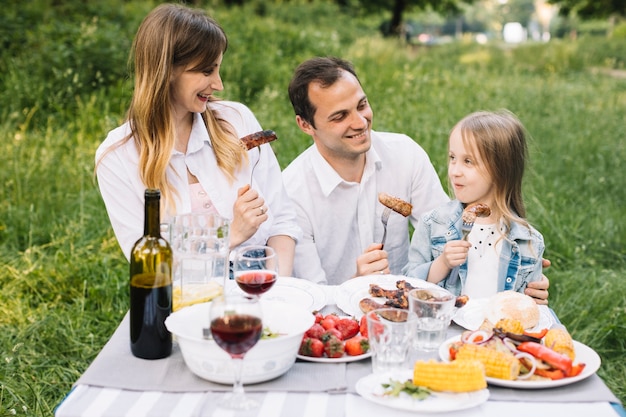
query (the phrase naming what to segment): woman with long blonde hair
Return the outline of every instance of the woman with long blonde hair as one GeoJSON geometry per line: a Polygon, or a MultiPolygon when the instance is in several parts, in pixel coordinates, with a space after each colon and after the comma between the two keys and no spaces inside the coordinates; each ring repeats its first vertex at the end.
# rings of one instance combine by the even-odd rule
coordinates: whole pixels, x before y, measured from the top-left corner
{"type": "Polygon", "coordinates": [[[422,215],[413,235],[409,255],[409,264],[403,269],[406,275],[418,277],[440,285],[457,294],[463,293],[473,298],[484,298],[505,290],[524,292],[529,282],[542,280],[542,257],[545,247],[542,235],[528,223],[522,196],[522,182],[527,156],[526,131],[517,117],[507,110],[492,112],[483,111],[470,114],[457,123],[449,135],[448,158],[448,178],[456,198],[450,202],[422,215]],[[466,239],[462,238],[462,213],[468,205],[480,203],[490,208],[488,216],[476,218],[466,239]]]}
{"type": "Polygon", "coordinates": [[[228,43],[226,35],[218,23],[201,11],[180,5],[163,4],[151,11],[140,25],[133,43],[131,59],[134,63],[135,88],[125,123],[110,132],[96,152],[96,171],[99,187],[114,231],[127,260],[134,242],[143,234],[144,192],[146,188],[159,188],[162,194],[164,221],[177,214],[209,210],[231,220],[230,235],[231,249],[241,245],[270,245],[278,251],[281,275],[291,275],[295,242],[300,234],[294,209],[283,188],[279,164],[269,144],[247,151],[240,141],[241,137],[263,129],[249,108],[240,103],[216,99],[214,93],[224,89],[219,71],[228,43]]]}

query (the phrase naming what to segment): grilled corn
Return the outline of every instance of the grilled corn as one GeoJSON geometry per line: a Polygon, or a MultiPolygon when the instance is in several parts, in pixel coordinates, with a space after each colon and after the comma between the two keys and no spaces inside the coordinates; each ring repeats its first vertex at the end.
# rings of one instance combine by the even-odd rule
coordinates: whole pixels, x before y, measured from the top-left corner
{"type": "Polygon", "coordinates": [[[414,368],[413,383],[418,386],[422,386],[435,391],[468,392],[483,389],[487,387],[483,366],[479,361],[471,360],[457,360],[447,363],[438,362],[432,360],[428,361],[415,361],[414,368]]]}
{"type": "Polygon", "coordinates": [[[572,338],[569,333],[565,329],[559,328],[551,328],[546,334],[543,340],[545,346],[557,352],[569,357],[573,361],[575,358],[575,353],[574,346],[572,338]]]}
{"type": "Polygon", "coordinates": [[[506,380],[516,380],[522,368],[520,362],[513,354],[479,345],[471,344],[463,344],[459,349],[456,354],[455,360],[478,360],[484,365],[486,376],[506,380]]]}
{"type": "Polygon", "coordinates": [[[524,328],[522,324],[519,320],[508,318],[502,318],[496,323],[494,327],[501,330],[505,332],[516,334],[524,334],[524,328]]]}

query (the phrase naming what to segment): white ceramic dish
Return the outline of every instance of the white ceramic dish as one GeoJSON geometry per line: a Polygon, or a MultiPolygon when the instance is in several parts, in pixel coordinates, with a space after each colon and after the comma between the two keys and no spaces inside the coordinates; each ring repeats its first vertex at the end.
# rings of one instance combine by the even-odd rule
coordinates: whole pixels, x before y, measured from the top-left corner
{"type": "Polygon", "coordinates": [[[386,299],[377,297],[371,297],[369,294],[369,284],[377,284],[386,289],[396,289],[396,282],[400,280],[405,280],[413,286],[420,288],[442,288],[438,286],[420,279],[407,277],[402,275],[368,275],[347,280],[338,286],[335,291],[335,299],[337,307],[347,314],[359,318],[363,315],[358,303],[364,298],[371,298],[377,302],[384,303],[386,299]]]}
{"type": "MultiPolygon", "coordinates": [[[[321,286],[305,279],[281,276],[268,292],[261,295],[262,300],[282,302],[301,306],[312,312],[321,310],[327,303],[327,297],[325,292],[321,286]]],[[[236,291],[243,292],[233,280],[228,283],[229,291],[236,291]]]]}
{"type": "MultiPolygon", "coordinates": [[[[257,383],[273,379],[287,372],[295,362],[298,350],[305,331],[313,325],[315,318],[307,308],[290,303],[262,299],[263,326],[281,335],[275,338],[260,340],[245,356],[243,365],[242,380],[244,384],[257,383]]],[[[204,328],[209,327],[209,311],[210,303],[203,303],[187,307],[171,314],[165,322],[168,329],[176,338],[187,366],[193,373],[202,378],[214,382],[225,384],[233,384],[233,368],[230,356],[212,340],[207,340],[202,337],[204,328]]]]}
{"type": "Polygon", "coordinates": [[[356,390],[359,395],[368,400],[381,405],[396,409],[415,412],[426,413],[434,413],[447,412],[466,409],[478,406],[488,400],[490,392],[486,389],[467,393],[452,393],[434,392],[430,396],[423,400],[412,399],[409,395],[402,393],[397,397],[382,396],[384,389],[381,384],[388,382],[391,378],[401,381],[412,378],[412,370],[407,370],[401,372],[390,374],[371,374],[360,379],[356,385],[356,390]]]}
{"type": "MultiPolygon", "coordinates": [[[[489,298],[481,298],[479,299],[470,299],[464,307],[457,310],[453,319],[454,322],[464,328],[470,330],[477,330],[483,322],[485,318],[485,310],[489,298]]],[[[527,330],[531,332],[537,332],[546,328],[551,328],[556,321],[554,316],[548,307],[544,305],[540,305],[539,308],[540,315],[538,324],[534,327],[527,330]]]]}
{"type": "MultiPolygon", "coordinates": [[[[575,377],[565,378],[557,380],[528,381],[524,380],[504,380],[490,377],[486,377],[487,382],[490,384],[504,387],[522,389],[537,389],[552,388],[571,384],[582,380],[596,373],[600,366],[601,360],[598,354],[591,348],[579,342],[574,341],[574,345],[576,356],[575,363],[584,363],[585,367],[581,373],[575,377]]],[[[449,351],[449,346],[453,343],[460,340],[460,336],[455,336],[445,341],[439,348],[439,357],[446,362],[450,362],[449,351]]]]}
{"type": "Polygon", "coordinates": [[[362,355],[352,356],[346,354],[339,358],[317,357],[311,357],[298,354],[296,358],[306,361],[320,363],[343,363],[354,362],[366,359],[372,356],[371,350],[362,355]]]}

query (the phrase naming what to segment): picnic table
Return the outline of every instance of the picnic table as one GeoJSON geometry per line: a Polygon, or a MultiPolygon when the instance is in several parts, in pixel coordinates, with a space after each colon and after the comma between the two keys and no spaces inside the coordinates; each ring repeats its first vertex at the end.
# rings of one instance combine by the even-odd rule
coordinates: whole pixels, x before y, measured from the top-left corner
{"type": "MultiPolygon", "coordinates": [[[[55,417],[69,417],[170,416],[174,417],[197,416],[261,417],[278,416],[378,417],[391,414],[398,417],[418,415],[413,412],[388,408],[365,399],[356,393],[355,386],[359,379],[371,373],[371,359],[345,363],[317,363],[298,360],[288,372],[273,380],[245,386],[246,393],[260,402],[261,406],[256,410],[241,412],[221,409],[217,405],[219,398],[233,387],[211,382],[197,377],[186,366],[179,348],[175,342],[171,356],[158,360],[141,360],[131,354],[129,344],[129,318],[127,314],[104,347],[55,411],[55,417]]],[[[583,380],[569,385],[545,389],[516,389],[489,385],[489,401],[476,407],[464,410],[436,413],[439,417],[471,416],[502,417],[541,415],[554,415],[607,417],[626,416],[624,409],[617,397],[609,390],[600,377],[595,374],[583,380]]],[[[332,285],[323,289],[329,296],[329,302],[322,312],[340,311],[334,303],[332,285]]],[[[450,337],[461,333],[463,329],[453,323],[447,332],[450,337]]],[[[416,359],[437,358],[437,352],[421,352],[416,359]]]]}

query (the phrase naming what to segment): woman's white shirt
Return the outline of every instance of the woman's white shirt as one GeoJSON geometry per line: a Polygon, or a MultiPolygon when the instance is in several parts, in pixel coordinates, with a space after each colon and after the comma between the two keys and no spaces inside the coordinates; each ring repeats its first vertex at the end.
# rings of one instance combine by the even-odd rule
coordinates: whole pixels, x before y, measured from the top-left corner
{"type": "MultiPolygon", "coordinates": [[[[262,224],[254,235],[241,245],[265,244],[270,236],[287,235],[296,240],[300,238],[301,231],[296,222],[295,210],[284,189],[280,167],[271,146],[267,144],[249,151],[249,165],[242,168],[236,175],[236,180],[231,184],[217,164],[210,137],[200,114],[195,114],[186,154],[173,150],[167,172],[168,180],[178,194],[176,200],[176,213],[162,213],[162,221],[167,223],[172,215],[191,212],[191,199],[187,177],[187,168],[196,177],[209,196],[218,213],[228,219],[233,219],[233,206],[237,197],[237,190],[250,182],[251,168],[260,157],[252,182],[252,188],[258,191],[268,207],[268,220],[262,224]]],[[[129,122],[111,131],[96,152],[97,173],[98,183],[115,235],[127,259],[134,244],[143,234],[144,220],[144,198],[145,186],[139,177],[139,153],[134,140],[129,140],[119,145],[130,132],[129,122]]],[[[262,130],[254,114],[242,103],[222,101],[209,104],[226,120],[232,125],[239,137],[262,130]]]]}

